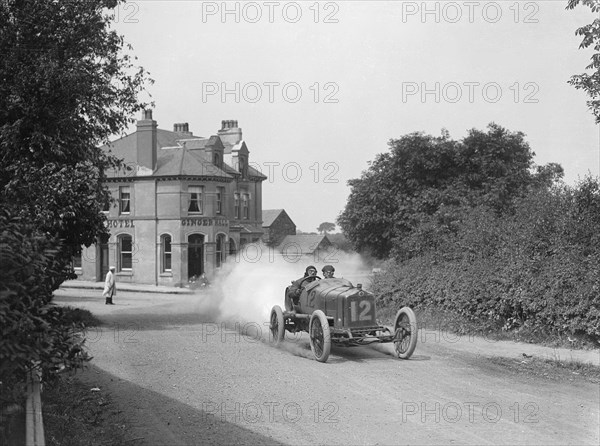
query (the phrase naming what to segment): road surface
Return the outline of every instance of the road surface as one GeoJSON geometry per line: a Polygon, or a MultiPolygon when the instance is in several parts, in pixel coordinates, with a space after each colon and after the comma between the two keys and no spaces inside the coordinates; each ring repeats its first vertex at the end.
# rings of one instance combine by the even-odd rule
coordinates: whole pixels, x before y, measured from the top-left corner
{"type": "MultiPolygon", "coordinates": [[[[92,368],[82,376],[85,381],[110,392],[122,413],[130,444],[319,444],[338,445],[415,444],[599,444],[600,386],[577,378],[568,381],[515,374],[486,359],[498,353],[519,358],[528,346],[508,342],[498,343],[440,333],[422,333],[413,358],[404,362],[391,356],[391,345],[333,349],[327,364],[313,360],[307,336],[288,337],[280,349],[270,345],[267,325],[262,321],[230,318],[222,321],[222,304],[204,294],[178,295],[119,293],[115,306],[106,306],[96,290],[58,290],[55,302],[86,308],[101,318],[105,325],[88,331],[88,346],[94,358],[92,368]]],[[[587,358],[594,361],[599,352],[589,352],[587,358]]]]}

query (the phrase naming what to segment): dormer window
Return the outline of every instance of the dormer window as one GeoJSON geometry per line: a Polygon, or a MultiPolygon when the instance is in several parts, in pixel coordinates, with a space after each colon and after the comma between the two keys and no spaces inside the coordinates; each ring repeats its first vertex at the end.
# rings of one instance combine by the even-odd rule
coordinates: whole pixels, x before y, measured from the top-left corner
{"type": "Polygon", "coordinates": [[[239,171],[242,175],[242,177],[246,177],[247,175],[247,166],[245,158],[240,157],[239,160],[239,171]]]}
{"type": "Polygon", "coordinates": [[[220,158],[218,153],[213,153],[213,164],[218,167],[220,167],[221,163],[220,162],[220,158]]]}

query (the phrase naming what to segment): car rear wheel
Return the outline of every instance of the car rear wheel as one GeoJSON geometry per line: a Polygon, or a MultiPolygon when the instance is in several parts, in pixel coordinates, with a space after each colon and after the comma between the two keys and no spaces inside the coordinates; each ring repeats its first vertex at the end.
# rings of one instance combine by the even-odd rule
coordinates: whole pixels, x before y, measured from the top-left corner
{"type": "Polygon", "coordinates": [[[283,342],[285,334],[285,330],[283,312],[279,305],[275,305],[272,309],[270,317],[270,330],[272,338],[272,342],[276,344],[283,342]]]}
{"type": "Polygon", "coordinates": [[[310,343],[311,349],[317,361],[322,362],[326,362],[330,354],[331,346],[331,339],[329,323],[323,311],[319,310],[315,310],[311,316],[309,326],[310,343]]]}
{"type": "Polygon", "coordinates": [[[394,346],[396,354],[400,359],[408,359],[413,353],[416,347],[418,334],[416,317],[412,309],[408,307],[403,307],[398,312],[395,319],[394,328],[395,337],[394,338],[394,346]]]}

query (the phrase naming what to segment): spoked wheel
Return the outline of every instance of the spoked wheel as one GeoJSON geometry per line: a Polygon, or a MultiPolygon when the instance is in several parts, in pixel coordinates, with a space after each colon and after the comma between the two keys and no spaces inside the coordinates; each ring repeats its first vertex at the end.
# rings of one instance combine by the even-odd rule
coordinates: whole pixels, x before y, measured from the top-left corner
{"type": "Polygon", "coordinates": [[[270,317],[270,330],[272,337],[272,341],[276,344],[283,342],[285,334],[285,330],[283,312],[279,305],[275,305],[272,309],[270,317]]]}
{"type": "Polygon", "coordinates": [[[330,354],[331,346],[331,337],[329,324],[325,315],[322,310],[315,310],[311,316],[309,326],[310,343],[311,349],[317,361],[322,362],[326,362],[330,354]]]}
{"type": "Polygon", "coordinates": [[[408,307],[403,307],[398,312],[395,319],[394,328],[395,337],[394,338],[394,346],[396,354],[400,359],[408,359],[413,353],[416,347],[418,334],[416,317],[413,311],[408,307]]]}

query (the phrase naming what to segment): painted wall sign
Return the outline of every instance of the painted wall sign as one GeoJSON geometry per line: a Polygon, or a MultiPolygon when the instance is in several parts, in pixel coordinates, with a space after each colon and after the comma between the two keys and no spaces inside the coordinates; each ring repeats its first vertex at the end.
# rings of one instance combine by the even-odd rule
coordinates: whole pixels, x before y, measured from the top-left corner
{"type": "Polygon", "coordinates": [[[107,228],[134,228],[134,220],[128,219],[116,219],[114,220],[108,220],[106,224],[107,228]]]}
{"type": "Polygon", "coordinates": [[[229,223],[227,219],[221,218],[192,218],[188,219],[182,219],[182,226],[223,226],[228,227],[229,223]]]}

